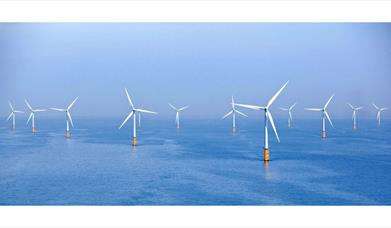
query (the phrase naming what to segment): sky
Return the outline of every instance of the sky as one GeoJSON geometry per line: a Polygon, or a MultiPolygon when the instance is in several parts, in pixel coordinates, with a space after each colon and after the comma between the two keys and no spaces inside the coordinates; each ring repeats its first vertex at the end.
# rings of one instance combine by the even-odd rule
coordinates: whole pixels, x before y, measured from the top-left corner
{"type": "MultiPolygon", "coordinates": [[[[1,23],[0,28],[0,116],[6,117],[10,111],[7,102],[11,101],[17,109],[27,110],[24,99],[28,99],[33,108],[65,107],[78,95],[79,99],[72,109],[72,116],[97,117],[123,117],[130,111],[124,90],[127,88],[136,106],[158,112],[160,117],[175,115],[167,103],[177,106],[191,105],[182,116],[220,118],[231,109],[229,104],[232,94],[238,103],[265,105],[274,93],[289,79],[289,84],[270,108],[274,116],[287,116],[277,108],[299,102],[293,116],[300,118],[317,118],[319,114],[303,110],[307,107],[322,107],[330,96],[335,92],[335,98],[329,106],[329,112],[332,118],[351,118],[351,111],[346,102],[365,107],[360,116],[367,118],[375,118],[376,112],[370,103],[374,102],[379,106],[391,106],[391,24],[327,23],[141,23],[1,23]]],[[[251,116],[257,116],[260,112],[242,109],[251,116]]],[[[391,118],[391,110],[383,113],[384,118],[391,118]]],[[[63,114],[51,112],[44,115],[58,116],[63,114]]]]}

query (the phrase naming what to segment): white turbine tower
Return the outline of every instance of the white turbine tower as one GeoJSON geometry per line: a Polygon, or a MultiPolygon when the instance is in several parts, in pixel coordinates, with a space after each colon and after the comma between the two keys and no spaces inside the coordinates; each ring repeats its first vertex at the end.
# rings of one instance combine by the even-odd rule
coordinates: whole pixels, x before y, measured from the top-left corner
{"type": "Polygon", "coordinates": [[[42,112],[47,110],[45,109],[33,109],[26,99],[25,98],[25,102],[28,107],[29,111],[30,109],[30,114],[26,124],[26,126],[29,122],[31,118],[32,122],[32,132],[34,133],[36,132],[35,123],[35,113],[38,112],[42,112]]]}
{"type": "Polygon", "coordinates": [[[281,108],[280,106],[280,109],[284,111],[288,111],[288,128],[291,128],[291,121],[293,120],[292,118],[292,114],[291,112],[295,106],[296,106],[297,102],[295,103],[289,108],[281,108]]]}
{"type": "Polygon", "coordinates": [[[363,107],[359,107],[355,108],[354,106],[349,103],[348,104],[353,111],[352,117],[353,121],[353,128],[355,131],[356,127],[356,123],[357,111],[363,109],[363,107]]]}
{"type": "Polygon", "coordinates": [[[381,112],[389,109],[388,107],[380,108],[373,103],[373,105],[377,111],[377,116],[376,118],[378,122],[379,127],[381,123],[381,112]]]}
{"type": "Polygon", "coordinates": [[[16,115],[16,113],[24,113],[23,111],[19,111],[14,109],[11,103],[12,102],[8,102],[11,109],[11,112],[7,119],[7,122],[12,116],[12,129],[15,129],[16,125],[15,119],[16,115]]]}
{"type": "Polygon", "coordinates": [[[276,99],[282,91],[285,88],[289,81],[288,80],[277,92],[268,102],[266,106],[258,106],[242,104],[236,104],[236,106],[238,106],[255,110],[264,110],[264,122],[265,120],[264,130],[265,134],[264,135],[264,161],[267,162],[269,161],[269,157],[268,136],[268,123],[270,122],[271,124],[277,139],[279,143],[281,141],[280,140],[274,123],[272,115],[269,109],[272,104],[276,99]]]}
{"type": "Polygon", "coordinates": [[[248,116],[241,112],[237,110],[236,111],[234,99],[232,95],[231,104],[231,111],[230,111],[225,115],[221,118],[224,119],[230,115],[232,114],[232,133],[236,133],[236,113],[237,113],[243,116],[248,117],[248,116]]]}
{"type": "Polygon", "coordinates": [[[71,107],[73,106],[76,101],[77,101],[78,97],[76,97],[70,105],[65,109],[53,108],[49,108],[52,110],[63,112],[67,113],[66,114],[66,138],[70,138],[70,135],[69,122],[71,123],[72,127],[74,127],[70,112],[71,107]]]}
{"type": "Polygon", "coordinates": [[[137,109],[133,104],[126,88],[125,87],[125,92],[131,108],[131,111],[120,126],[119,129],[121,129],[124,124],[133,116],[133,136],[132,145],[135,146],[136,146],[137,142],[136,137],[136,115],[141,112],[146,113],[156,114],[158,113],[142,109],[137,109]]]}
{"type": "Polygon", "coordinates": [[[334,96],[334,94],[333,94],[326,103],[323,108],[307,108],[304,110],[315,111],[321,111],[322,113],[322,137],[323,141],[326,137],[325,119],[327,118],[331,126],[333,127],[333,125],[329,116],[329,115],[326,110],[327,107],[333,98],[334,96]]]}
{"type": "Polygon", "coordinates": [[[172,109],[176,111],[176,120],[175,118],[176,127],[179,128],[180,126],[180,122],[179,113],[184,110],[188,108],[190,106],[185,106],[181,108],[177,108],[171,104],[169,102],[169,105],[172,109]]]}

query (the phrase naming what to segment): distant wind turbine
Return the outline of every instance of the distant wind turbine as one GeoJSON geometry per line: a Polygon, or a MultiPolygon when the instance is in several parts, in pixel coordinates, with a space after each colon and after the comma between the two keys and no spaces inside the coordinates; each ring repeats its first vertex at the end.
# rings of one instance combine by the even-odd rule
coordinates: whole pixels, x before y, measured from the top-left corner
{"type": "Polygon", "coordinates": [[[126,88],[125,87],[125,92],[127,96],[127,98],[131,108],[131,110],[129,114],[125,119],[121,125],[120,125],[119,129],[121,129],[124,124],[133,116],[133,136],[132,145],[135,146],[136,146],[137,142],[136,137],[136,117],[137,113],[141,113],[139,112],[146,113],[156,114],[158,113],[142,109],[138,109],[134,106],[126,88]]]}
{"type": "Polygon", "coordinates": [[[269,157],[268,136],[268,123],[270,122],[271,124],[277,139],[279,143],[281,141],[280,140],[274,123],[272,115],[269,109],[272,104],[280,94],[287,85],[289,81],[287,81],[277,92],[268,102],[266,106],[260,106],[241,104],[236,104],[236,106],[247,108],[255,110],[264,110],[264,118],[265,122],[264,129],[265,134],[264,135],[264,161],[268,162],[269,161],[269,157]]]}
{"type": "Polygon", "coordinates": [[[356,119],[357,111],[363,109],[363,107],[359,107],[355,108],[354,106],[349,103],[348,104],[353,111],[352,117],[353,121],[353,128],[355,131],[356,127],[356,119]]]}
{"type": "Polygon", "coordinates": [[[25,98],[25,102],[27,106],[30,111],[30,114],[26,124],[26,126],[29,122],[31,118],[32,122],[32,132],[34,133],[36,132],[35,123],[35,113],[38,112],[42,112],[47,110],[45,109],[33,109],[26,99],[25,98]]]}
{"type": "Polygon", "coordinates": [[[23,111],[19,111],[14,109],[11,103],[12,102],[8,102],[9,104],[10,109],[11,107],[11,112],[7,119],[8,122],[9,120],[12,116],[12,129],[15,129],[16,125],[15,119],[16,115],[16,113],[24,113],[23,111]]]}
{"type": "Polygon", "coordinates": [[[379,127],[381,123],[381,112],[389,109],[388,107],[380,108],[373,103],[373,105],[377,111],[377,116],[376,118],[378,122],[379,127]]]}
{"type": "Polygon", "coordinates": [[[280,109],[284,111],[288,111],[288,128],[291,128],[292,114],[291,112],[296,105],[297,103],[298,102],[294,103],[291,107],[287,108],[281,108],[280,106],[280,109]]]}
{"type": "Polygon", "coordinates": [[[323,116],[322,117],[322,139],[324,140],[326,137],[325,120],[327,118],[331,126],[333,127],[333,125],[328,113],[327,113],[326,109],[333,98],[334,96],[334,94],[333,94],[326,103],[323,108],[307,108],[304,110],[315,111],[321,111],[323,116]]]}
{"type": "Polygon", "coordinates": [[[230,115],[232,114],[232,133],[236,133],[236,113],[237,113],[243,116],[248,117],[247,115],[239,111],[235,108],[235,104],[233,96],[231,98],[231,112],[230,110],[227,114],[222,117],[222,119],[224,119],[230,115]]]}
{"type": "Polygon", "coordinates": [[[49,108],[52,110],[56,111],[65,112],[66,116],[66,138],[70,138],[70,133],[69,122],[71,123],[72,127],[74,127],[72,119],[70,112],[70,110],[74,104],[78,99],[78,97],[76,97],[72,102],[66,109],[54,108],[49,108]]]}
{"type": "Polygon", "coordinates": [[[179,128],[180,126],[180,118],[179,116],[180,112],[188,108],[190,106],[185,106],[181,108],[177,108],[171,104],[169,102],[169,105],[172,109],[176,111],[176,117],[175,121],[176,123],[176,127],[179,128]]]}

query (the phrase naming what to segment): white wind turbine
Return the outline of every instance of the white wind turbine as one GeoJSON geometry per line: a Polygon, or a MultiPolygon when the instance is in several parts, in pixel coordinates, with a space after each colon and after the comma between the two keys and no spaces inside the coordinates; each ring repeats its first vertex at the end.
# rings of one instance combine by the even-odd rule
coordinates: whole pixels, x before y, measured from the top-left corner
{"type": "Polygon", "coordinates": [[[126,88],[125,89],[125,90],[127,97],[128,100],[131,108],[131,111],[120,126],[119,129],[121,129],[124,124],[133,116],[133,138],[132,145],[135,146],[136,146],[137,142],[136,137],[136,115],[141,112],[146,113],[156,114],[158,113],[142,109],[137,109],[133,104],[126,88]]]}
{"type": "Polygon", "coordinates": [[[19,111],[14,109],[11,103],[12,102],[8,102],[11,109],[11,112],[7,119],[7,122],[12,116],[12,129],[15,129],[16,124],[15,121],[16,113],[24,113],[23,111],[19,111]]]}
{"type": "Polygon", "coordinates": [[[296,105],[297,103],[298,102],[294,103],[291,107],[287,108],[281,108],[280,106],[280,109],[284,111],[288,111],[288,127],[291,128],[291,121],[293,120],[292,118],[292,114],[291,112],[296,105]]]}
{"type": "Polygon", "coordinates": [[[354,106],[349,103],[348,104],[353,111],[352,120],[353,118],[353,128],[355,131],[356,127],[356,119],[357,111],[363,109],[363,107],[359,107],[355,108],[354,106]]]}
{"type": "Polygon", "coordinates": [[[42,112],[47,110],[45,109],[33,109],[26,99],[25,98],[25,102],[28,107],[30,111],[30,114],[26,124],[26,126],[29,122],[31,118],[32,120],[32,132],[34,133],[36,132],[35,123],[35,113],[38,112],[42,112]]]}
{"type": "Polygon", "coordinates": [[[289,81],[287,81],[277,92],[268,102],[266,106],[258,106],[242,104],[236,104],[234,105],[238,106],[255,110],[264,110],[264,122],[265,120],[264,130],[265,134],[264,135],[264,161],[267,162],[269,161],[269,157],[268,136],[268,123],[270,122],[271,124],[277,139],[279,143],[281,141],[280,140],[274,123],[272,115],[269,109],[272,104],[276,99],[282,91],[285,88],[289,81]]]}
{"type": "Polygon", "coordinates": [[[380,108],[373,103],[373,105],[377,111],[377,116],[376,118],[378,122],[379,127],[381,123],[381,112],[386,110],[389,109],[388,107],[380,108]]]}
{"type": "Polygon", "coordinates": [[[304,110],[315,111],[321,111],[322,113],[322,139],[325,139],[326,137],[325,120],[327,118],[331,126],[333,127],[333,125],[329,116],[329,115],[326,110],[327,107],[333,98],[334,96],[334,94],[332,94],[332,95],[326,103],[323,108],[307,108],[304,110]]]}
{"type": "Polygon", "coordinates": [[[232,133],[236,133],[236,113],[237,113],[243,116],[248,117],[248,116],[241,112],[237,110],[236,110],[233,96],[232,95],[231,104],[231,111],[230,111],[225,115],[221,118],[224,119],[227,117],[232,114],[232,133]]]}
{"type": "Polygon", "coordinates": [[[176,111],[176,120],[175,118],[176,127],[179,128],[180,126],[180,122],[179,113],[184,110],[188,108],[190,106],[185,106],[181,108],[177,108],[171,104],[169,102],[169,105],[172,109],[176,111]]]}
{"type": "Polygon", "coordinates": [[[70,110],[71,108],[77,100],[78,98],[77,96],[70,105],[65,109],[53,108],[49,108],[52,110],[63,112],[67,113],[66,114],[66,138],[70,138],[70,135],[69,122],[71,123],[72,127],[74,127],[72,119],[70,114],[70,110]]]}

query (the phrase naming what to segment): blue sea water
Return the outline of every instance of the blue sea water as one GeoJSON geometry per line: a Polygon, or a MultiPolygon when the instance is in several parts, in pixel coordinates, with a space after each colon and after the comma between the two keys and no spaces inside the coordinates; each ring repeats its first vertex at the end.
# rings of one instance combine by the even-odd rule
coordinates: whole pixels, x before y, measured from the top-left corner
{"type": "Polygon", "coordinates": [[[114,118],[94,119],[74,118],[75,128],[71,132],[72,136],[70,140],[65,139],[65,123],[63,119],[37,120],[38,133],[33,136],[29,129],[19,120],[17,129],[13,131],[7,126],[0,127],[0,205],[391,205],[391,121],[383,121],[381,127],[377,126],[375,120],[363,120],[359,121],[357,130],[353,131],[351,119],[334,120],[334,128],[327,127],[327,140],[321,141],[321,119],[308,120],[300,119],[294,120],[292,129],[288,129],[284,121],[277,122],[281,143],[277,143],[272,131],[270,131],[270,153],[271,161],[267,164],[263,164],[263,119],[254,119],[238,120],[237,125],[238,131],[236,135],[231,134],[230,121],[215,119],[181,119],[181,129],[176,129],[172,119],[144,119],[138,131],[138,147],[132,148],[131,143],[132,129],[129,123],[122,130],[117,129],[122,120],[114,118]]]}

